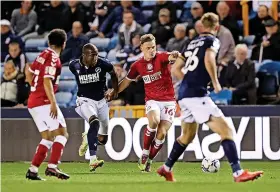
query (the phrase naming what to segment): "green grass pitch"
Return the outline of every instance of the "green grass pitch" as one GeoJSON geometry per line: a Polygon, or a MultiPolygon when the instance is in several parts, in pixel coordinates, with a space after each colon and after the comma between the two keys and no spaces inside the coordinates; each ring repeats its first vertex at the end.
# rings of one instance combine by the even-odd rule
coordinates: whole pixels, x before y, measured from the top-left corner
{"type": "Polygon", "coordinates": [[[46,181],[29,181],[24,178],[29,164],[25,163],[1,163],[1,184],[2,192],[111,192],[136,192],[140,191],[151,192],[201,192],[276,192],[280,191],[280,161],[277,162],[242,162],[243,167],[253,170],[262,170],[265,172],[263,177],[253,182],[243,183],[234,183],[232,177],[229,165],[225,162],[221,162],[221,170],[217,173],[213,174],[209,173],[203,173],[200,168],[200,163],[193,163],[181,162],[176,164],[174,170],[177,183],[169,183],[155,173],[156,169],[163,163],[154,163],[152,173],[140,173],[136,163],[131,163],[117,162],[113,163],[105,162],[105,165],[94,173],[89,172],[87,163],[64,163],[59,167],[71,176],[70,180],[64,181],[44,176],[44,170],[47,164],[43,164],[40,170],[40,175],[48,180],[46,181]]]}

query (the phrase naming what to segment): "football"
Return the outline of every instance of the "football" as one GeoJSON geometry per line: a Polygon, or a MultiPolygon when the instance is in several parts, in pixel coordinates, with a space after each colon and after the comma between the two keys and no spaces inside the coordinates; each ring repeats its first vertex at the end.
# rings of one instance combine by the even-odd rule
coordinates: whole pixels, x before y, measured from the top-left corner
{"type": "Polygon", "coordinates": [[[215,173],[219,171],[220,167],[220,161],[216,159],[206,158],[205,157],[202,161],[201,167],[203,172],[211,173],[215,173]]]}

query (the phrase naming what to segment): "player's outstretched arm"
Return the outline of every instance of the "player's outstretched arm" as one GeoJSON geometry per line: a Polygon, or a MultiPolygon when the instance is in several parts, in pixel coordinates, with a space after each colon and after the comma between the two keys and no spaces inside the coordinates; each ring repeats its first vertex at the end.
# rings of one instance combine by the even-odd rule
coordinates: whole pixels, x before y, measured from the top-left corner
{"type": "Polygon", "coordinates": [[[204,60],[206,69],[211,79],[214,89],[215,92],[217,93],[221,91],[221,86],[218,80],[217,74],[216,59],[216,52],[209,48],[209,49],[206,50],[206,52],[204,60]]]}
{"type": "Polygon", "coordinates": [[[184,77],[184,73],[182,71],[183,66],[184,68],[185,62],[184,58],[180,57],[178,57],[175,62],[172,66],[171,70],[171,74],[177,78],[178,80],[182,80],[184,77]]]}
{"type": "Polygon", "coordinates": [[[53,85],[52,83],[52,79],[47,77],[45,77],[44,80],[44,86],[45,92],[51,104],[51,110],[50,114],[52,118],[56,118],[57,116],[56,99],[54,93],[53,85]]]}
{"type": "Polygon", "coordinates": [[[119,83],[118,89],[118,93],[122,92],[124,90],[129,86],[132,81],[131,79],[125,78],[119,83]]]}

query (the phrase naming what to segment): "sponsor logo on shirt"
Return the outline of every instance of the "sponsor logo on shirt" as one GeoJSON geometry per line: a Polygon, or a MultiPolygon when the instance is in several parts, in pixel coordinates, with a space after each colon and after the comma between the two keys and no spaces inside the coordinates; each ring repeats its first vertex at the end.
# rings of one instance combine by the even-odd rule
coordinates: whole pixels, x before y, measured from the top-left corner
{"type": "Polygon", "coordinates": [[[161,73],[161,71],[155,73],[154,74],[148,75],[146,75],[142,77],[145,84],[147,84],[160,79],[162,78],[161,73]]]}
{"type": "Polygon", "coordinates": [[[84,75],[79,75],[79,80],[81,84],[85,84],[89,83],[98,82],[99,80],[99,72],[97,73],[90,74],[84,75]]]}

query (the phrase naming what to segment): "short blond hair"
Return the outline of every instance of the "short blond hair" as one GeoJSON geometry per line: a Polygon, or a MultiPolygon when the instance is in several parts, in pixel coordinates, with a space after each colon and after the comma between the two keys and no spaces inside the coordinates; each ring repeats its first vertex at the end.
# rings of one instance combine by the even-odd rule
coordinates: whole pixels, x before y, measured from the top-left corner
{"type": "Polygon", "coordinates": [[[219,21],[219,16],[217,14],[210,12],[208,13],[206,13],[202,16],[201,21],[204,27],[207,28],[213,29],[218,25],[219,21]]]}
{"type": "Polygon", "coordinates": [[[141,45],[145,43],[146,42],[156,41],[155,40],[155,39],[154,35],[150,34],[144,34],[146,35],[142,35],[140,39],[140,43],[141,45]]]}

